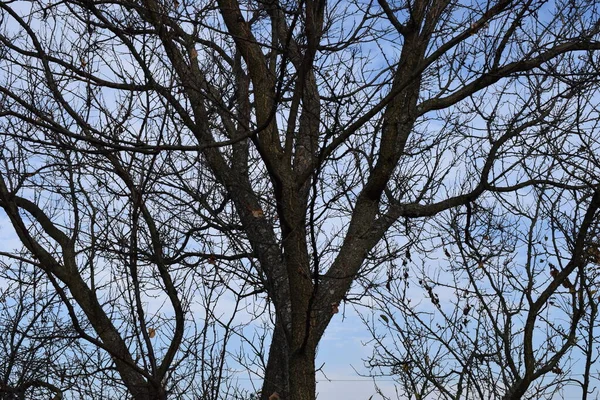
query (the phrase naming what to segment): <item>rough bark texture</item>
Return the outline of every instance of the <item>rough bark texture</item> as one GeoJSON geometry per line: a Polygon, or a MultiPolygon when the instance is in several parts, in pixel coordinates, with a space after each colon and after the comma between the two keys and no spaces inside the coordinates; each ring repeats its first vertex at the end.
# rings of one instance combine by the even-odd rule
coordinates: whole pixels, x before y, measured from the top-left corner
{"type": "Polygon", "coordinates": [[[287,341],[285,336],[284,329],[280,323],[276,323],[275,325],[268,355],[268,360],[265,372],[265,378],[262,386],[261,395],[261,400],[268,400],[273,393],[276,393],[283,399],[289,398],[289,354],[287,341]]]}

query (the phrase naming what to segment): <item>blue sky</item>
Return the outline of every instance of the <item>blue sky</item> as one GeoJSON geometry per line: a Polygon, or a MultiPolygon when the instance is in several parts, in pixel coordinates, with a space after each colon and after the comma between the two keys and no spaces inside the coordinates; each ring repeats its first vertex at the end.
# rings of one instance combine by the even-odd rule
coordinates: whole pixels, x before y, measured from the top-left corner
{"type": "MultiPolygon", "coordinates": [[[[318,390],[320,398],[325,399],[330,398],[367,399],[375,393],[373,381],[357,375],[355,370],[364,374],[368,373],[363,364],[363,359],[368,357],[371,353],[371,347],[368,343],[371,337],[352,307],[346,307],[344,319],[341,312],[334,317],[321,342],[316,365],[324,364],[323,370],[325,374],[316,375],[319,381],[318,390]]],[[[10,251],[20,246],[4,213],[0,211],[0,251],[10,251]]],[[[369,51],[374,60],[368,65],[378,69],[384,62],[377,52],[383,49],[383,53],[394,54],[398,50],[395,43],[386,42],[380,46],[365,46],[364,51],[369,51]]],[[[379,386],[385,393],[394,398],[393,381],[389,378],[381,378],[377,380],[379,386]]],[[[429,301],[422,290],[414,289],[414,295],[415,301],[421,300],[425,302],[429,301]]],[[[440,298],[445,299],[451,299],[454,294],[440,292],[440,298]]],[[[440,266],[431,260],[431,270],[439,270],[440,266]]],[[[561,394],[565,398],[575,398],[573,392],[561,394]]],[[[433,122],[430,127],[434,130],[440,127],[433,122]]],[[[110,95],[106,95],[110,106],[114,105],[110,102],[110,95]]],[[[438,256],[430,255],[433,260],[438,256]]],[[[227,310],[227,305],[223,305],[223,309],[227,310]]],[[[336,219],[332,218],[330,225],[336,219]]],[[[441,253],[438,258],[442,258],[441,253]]]]}

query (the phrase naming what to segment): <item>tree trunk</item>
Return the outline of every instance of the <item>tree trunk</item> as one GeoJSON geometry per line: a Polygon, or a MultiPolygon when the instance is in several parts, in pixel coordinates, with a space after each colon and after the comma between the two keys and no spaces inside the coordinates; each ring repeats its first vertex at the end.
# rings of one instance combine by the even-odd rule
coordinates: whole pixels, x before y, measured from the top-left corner
{"type": "Polygon", "coordinates": [[[315,361],[316,349],[307,343],[304,350],[299,350],[290,354],[289,345],[283,327],[280,323],[277,323],[273,335],[265,376],[261,393],[261,400],[277,399],[277,397],[270,397],[276,392],[280,400],[314,400],[316,396],[315,361]]]}
{"type": "MultiPolygon", "coordinates": [[[[289,373],[290,393],[289,400],[315,400],[316,396],[315,360],[316,350],[307,345],[305,349],[297,351],[290,355],[289,362],[289,373]]],[[[281,400],[288,400],[286,397],[281,400]]]]}
{"type": "Polygon", "coordinates": [[[167,400],[167,396],[163,388],[158,389],[150,383],[143,386],[133,387],[128,387],[133,399],[138,400],[167,400]]]}
{"type": "Polygon", "coordinates": [[[289,399],[289,379],[288,370],[289,364],[288,362],[289,354],[287,341],[282,323],[277,319],[276,321],[270,348],[261,394],[261,400],[268,400],[271,395],[276,392],[282,399],[289,399]]]}

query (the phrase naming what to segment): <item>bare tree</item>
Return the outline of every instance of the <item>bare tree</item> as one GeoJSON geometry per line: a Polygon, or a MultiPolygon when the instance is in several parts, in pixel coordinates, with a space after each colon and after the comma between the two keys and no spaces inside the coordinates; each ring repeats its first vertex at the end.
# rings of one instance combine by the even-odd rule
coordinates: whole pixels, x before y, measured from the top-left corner
{"type": "MultiPolygon", "coordinates": [[[[554,398],[563,388],[571,394],[578,385],[583,399],[593,393],[599,340],[597,307],[600,207],[597,123],[595,98],[580,96],[575,101],[566,103],[552,115],[562,123],[552,125],[553,129],[541,127],[542,135],[534,131],[524,156],[518,156],[519,150],[506,158],[511,171],[500,178],[510,190],[496,191],[423,222],[419,243],[412,244],[401,266],[389,262],[388,276],[380,276],[371,296],[375,313],[364,318],[374,338],[374,355],[366,361],[373,373],[396,376],[403,393],[408,396],[451,399],[472,398],[489,399],[554,398]],[[537,181],[535,185],[522,185],[516,176],[537,181]]],[[[528,140],[527,135],[521,135],[520,140],[528,140]]],[[[490,133],[492,126],[483,129],[490,133]]]]}
{"type": "MultiPolygon", "coordinates": [[[[6,135],[2,143],[6,163],[2,182],[5,197],[17,207],[5,209],[24,246],[24,251],[2,253],[13,262],[4,265],[4,278],[10,282],[7,310],[18,315],[4,317],[8,324],[5,331],[19,342],[33,343],[30,349],[23,346],[7,351],[6,391],[36,398],[40,394],[31,390],[56,390],[74,398],[118,398],[127,393],[134,397],[161,398],[169,396],[213,399],[232,396],[234,389],[228,380],[227,345],[231,339],[243,333],[244,326],[261,314],[261,308],[249,313],[245,299],[257,295],[251,280],[235,281],[228,265],[238,265],[243,253],[217,260],[216,251],[204,252],[220,234],[202,219],[202,212],[189,216],[181,206],[182,196],[172,197],[178,181],[169,178],[169,167],[179,162],[171,157],[158,167],[156,156],[126,155],[87,148],[75,152],[68,138],[57,136],[41,143],[26,143],[6,135]],[[66,340],[56,366],[53,353],[36,351],[47,343],[57,346],[66,340]],[[54,320],[41,337],[30,338],[40,319],[54,320]],[[23,356],[28,370],[22,372],[10,366],[23,356]],[[155,197],[158,185],[154,178],[168,183],[160,188],[161,196],[155,197]],[[48,368],[58,368],[60,373],[43,373],[48,368]],[[222,299],[229,300],[226,307],[217,307],[222,299]],[[17,194],[15,190],[31,195],[32,200],[17,194]],[[39,378],[23,381],[32,372],[39,378]],[[34,276],[30,281],[12,276],[34,276]]],[[[195,179],[178,169],[178,179],[195,179]]],[[[216,245],[227,246],[225,238],[216,245]]]]}
{"type": "MultiPolygon", "coordinates": [[[[0,66],[0,125],[3,132],[0,203],[24,246],[23,261],[45,273],[65,307],[78,338],[108,354],[118,390],[126,390],[134,399],[164,399],[170,394],[185,395],[204,372],[207,351],[198,351],[195,331],[212,322],[225,329],[224,336],[237,331],[209,306],[208,319],[198,319],[192,304],[220,292],[234,299],[235,308],[254,307],[250,321],[265,312],[274,320],[261,397],[299,400],[315,398],[315,357],[320,338],[355,283],[382,272],[382,265],[407,252],[407,244],[427,243],[429,218],[474,206],[485,200],[547,187],[586,193],[588,198],[597,199],[598,181],[580,177],[568,168],[579,146],[592,155],[597,143],[589,118],[576,130],[572,110],[589,115],[595,110],[599,21],[595,1],[483,1],[470,3],[448,0],[358,2],[209,0],[198,2],[161,0],[104,2],[71,0],[60,2],[0,3],[2,23],[0,66]]],[[[571,273],[581,268],[597,202],[583,199],[591,217],[580,219],[571,258],[540,298],[527,297],[532,321],[522,329],[532,329],[546,300],[571,273]]],[[[538,367],[526,357],[523,380],[519,368],[512,369],[515,396],[526,391],[538,367]]],[[[220,396],[221,373],[210,387],[212,397],[220,396]]],[[[224,342],[217,371],[225,372],[226,346],[224,342]]],[[[584,293],[580,290],[573,307],[582,310],[584,293]]],[[[474,245],[464,236],[465,257],[474,245]]],[[[362,295],[377,287],[371,282],[362,295]]]]}
{"type": "Polygon", "coordinates": [[[383,280],[374,291],[375,319],[365,317],[374,339],[374,354],[367,362],[375,374],[394,375],[404,395],[422,398],[467,399],[529,399],[553,398],[564,389],[573,394],[573,386],[581,386],[582,399],[593,393],[599,335],[597,315],[597,251],[599,195],[589,193],[582,198],[573,198],[571,193],[558,193],[552,188],[536,193],[528,192],[529,201],[494,202],[495,208],[474,203],[472,209],[450,214],[442,244],[430,244],[429,250],[439,248],[438,254],[432,257],[413,249],[413,262],[407,263],[405,276],[388,284],[383,280]]]}
{"type": "Polygon", "coordinates": [[[41,271],[32,271],[29,275],[23,267],[2,265],[2,277],[7,286],[2,288],[0,305],[1,321],[0,330],[3,341],[0,348],[2,364],[0,368],[0,399],[19,399],[29,397],[61,398],[63,390],[49,383],[50,379],[57,381],[61,379],[64,385],[68,370],[65,353],[75,354],[77,351],[72,332],[66,329],[54,308],[61,306],[54,291],[48,292],[40,283],[41,271]]]}

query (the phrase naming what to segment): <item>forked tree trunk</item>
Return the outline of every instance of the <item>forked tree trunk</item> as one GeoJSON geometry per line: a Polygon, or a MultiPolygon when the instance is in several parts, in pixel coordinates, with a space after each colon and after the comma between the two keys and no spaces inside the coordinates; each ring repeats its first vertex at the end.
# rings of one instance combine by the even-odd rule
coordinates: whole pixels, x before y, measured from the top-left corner
{"type": "Polygon", "coordinates": [[[289,354],[289,346],[281,326],[277,324],[274,332],[270,349],[266,372],[261,393],[261,400],[271,400],[275,399],[288,400],[314,400],[316,395],[315,361],[316,349],[307,344],[305,350],[299,351],[289,354]],[[272,395],[277,392],[277,396],[272,395]]]}
{"type": "Polygon", "coordinates": [[[141,387],[128,387],[128,388],[134,400],[167,400],[166,392],[162,388],[158,390],[149,383],[141,387]]]}
{"type": "Polygon", "coordinates": [[[261,394],[261,400],[314,400],[316,395],[315,360],[317,340],[312,337],[307,341],[300,340],[298,335],[305,336],[305,330],[297,330],[286,336],[283,325],[277,320],[274,330],[261,394]]]}

